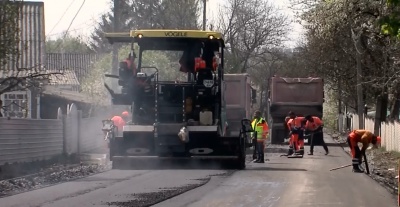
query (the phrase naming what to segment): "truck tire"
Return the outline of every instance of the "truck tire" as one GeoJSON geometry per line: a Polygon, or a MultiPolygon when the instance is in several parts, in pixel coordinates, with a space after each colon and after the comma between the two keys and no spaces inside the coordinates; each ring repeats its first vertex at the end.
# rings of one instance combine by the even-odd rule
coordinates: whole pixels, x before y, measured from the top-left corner
{"type": "Polygon", "coordinates": [[[238,170],[242,170],[246,168],[246,148],[244,140],[243,141],[242,143],[241,141],[239,154],[238,157],[238,161],[237,159],[234,167],[234,168],[238,170]]]}

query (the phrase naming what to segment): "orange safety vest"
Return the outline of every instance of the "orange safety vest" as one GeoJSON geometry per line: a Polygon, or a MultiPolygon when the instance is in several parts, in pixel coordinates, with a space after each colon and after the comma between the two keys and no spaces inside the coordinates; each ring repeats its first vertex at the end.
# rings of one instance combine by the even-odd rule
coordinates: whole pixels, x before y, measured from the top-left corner
{"type": "Polygon", "coordinates": [[[206,68],[206,62],[200,57],[196,57],[195,60],[195,66],[194,70],[196,73],[199,69],[203,69],[206,68]]]}
{"type": "Polygon", "coordinates": [[[303,117],[295,117],[294,119],[290,119],[287,121],[287,125],[289,129],[290,131],[292,127],[295,127],[300,128],[301,126],[301,121],[305,118],[303,117]]]}
{"type": "Polygon", "coordinates": [[[111,120],[115,123],[113,124],[119,129],[117,130],[122,132],[123,128],[124,125],[126,124],[122,117],[118,116],[113,116],[111,120]]]}
{"type": "Polygon", "coordinates": [[[319,126],[323,125],[323,124],[322,120],[318,117],[313,116],[312,119],[315,121],[313,122],[307,121],[305,127],[308,130],[316,130],[319,126]]]}

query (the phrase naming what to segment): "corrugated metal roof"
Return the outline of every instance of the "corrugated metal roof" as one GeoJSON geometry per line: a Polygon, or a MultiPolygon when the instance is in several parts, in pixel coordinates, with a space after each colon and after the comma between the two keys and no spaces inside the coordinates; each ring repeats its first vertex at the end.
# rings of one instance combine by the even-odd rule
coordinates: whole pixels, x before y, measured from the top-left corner
{"type": "MultiPolygon", "coordinates": [[[[73,101],[85,103],[89,103],[93,104],[95,101],[93,100],[86,94],[73,91],[71,91],[61,90],[51,86],[46,86],[44,89],[44,91],[42,93],[46,95],[54,96],[66,99],[73,101]]],[[[96,101],[96,104],[102,106],[107,106],[111,105],[110,100],[111,99],[105,99],[105,100],[98,102],[100,101],[96,101]]]]}
{"type": "Polygon", "coordinates": [[[24,68],[26,69],[35,68],[35,70],[40,70],[44,68],[45,58],[45,32],[44,9],[44,2],[26,2],[22,2],[22,7],[21,14],[19,22],[20,34],[20,45],[19,43],[20,53],[18,63],[11,61],[0,70],[15,70],[18,68],[24,68]]]}
{"type": "Polygon", "coordinates": [[[92,65],[98,60],[100,56],[97,54],[78,54],[64,53],[66,54],[58,53],[47,53],[46,56],[46,69],[53,70],[71,70],[75,71],[76,76],[80,82],[83,78],[87,76],[90,71],[92,65]]]}
{"type": "Polygon", "coordinates": [[[55,74],[59,72],[57,71],[55,71],[47,70],[48,74],[54,73],[48,78],[50,78],[49,85],[58,85],[56,84],[65,85],[75,85],[79,86],[80,84],[74,71],[70,70],[66,70],[62,71],[62,74],[55,74]]]}
{"type": "Polygon", "coordinates": [[[42,70],[38,70],[29,69],[25,70],[0,70],[0,79],[11,77],[27,77],[33,74],[46,74],[46,71],[42,70]]]}
{"type": "Polygon", "coordinates": [[[18,68],[34,68],[39,71],[44,66],[45,54],[45,34],[44,11],[44,2],[27,2],[23,1],[22,6],[19,22],[20,34],[20,43],[19,45],[20,55],[16,62],[11,61],[1,70],[15,70],[18,68]]]}
{"type": "Polygon", "coordinates": [[[88,97],[87,95],[80,93],[72,91],[68,91],[62,90],[52,87],[45,87],[45,90],[41,93],[48,95],[64,98],[69,100],[78,102],[87,103],[91,103],[91,101],[88,97]]]}
{"type": "Polygon", "coordinates": [[[43,70],[39,71],[31,70],[16,70],[4,71],[0,70],[0,79],[11,77],[19,77],[23,78],[28,77],[32,75],[36,76],[37,75],[42,75],[44,76],[49,75],[48,78],[50,79],[49,82],[50,85],[54,85],[58,84],[63,85],[80,85],[79,81],[78,80],[74,71],[70,70],[61,71],[49,70],[43,70]]]}

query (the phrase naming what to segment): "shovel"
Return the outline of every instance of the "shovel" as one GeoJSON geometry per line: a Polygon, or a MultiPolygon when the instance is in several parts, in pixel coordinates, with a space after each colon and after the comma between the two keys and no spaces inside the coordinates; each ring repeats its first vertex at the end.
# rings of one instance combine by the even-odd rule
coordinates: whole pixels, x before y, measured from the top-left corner
{"type": "MultiPolygon", "coordinates": [[[[345,165],[338,167],[330,169],[329,171],[332,171],[344,168],[351,166],[353,165],[351,164],[347,164],[349,165],[345,165]]],[[[368,173],[369,175],[369,168],[367,166],[368,166],[367,163],[366,164],[367,175],[368,173]]],[[[365,161],[364,159],[363,163],[364,162],[366,162],[366,159],[365,161]]]]}
{"type": "Polygon", "coordinates": [[[364,161],[366,170],[366,174],[370,174],[369,167],[366,155],[367,154],[363,153],[364,161]]]}

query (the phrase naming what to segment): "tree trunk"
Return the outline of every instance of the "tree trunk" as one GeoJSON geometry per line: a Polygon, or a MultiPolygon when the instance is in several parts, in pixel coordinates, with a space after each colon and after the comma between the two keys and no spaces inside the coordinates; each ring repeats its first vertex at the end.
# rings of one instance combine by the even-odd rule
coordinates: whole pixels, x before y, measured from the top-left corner
{"type": "Polygon", "coordinates": [[[360,55],[357,51],[356,57],[357,55],[357,76],[356,80],[357,84],[357,110],[359,118],[359,128],[362,129],[364,128],[364,102],[363,97],[362,78],[362,72],[361,53],[360,55]]]}
{"type": "Polygon", "coordinates": [[[399,120],[400,110],[400,93],[399,91],[396,91],[395,95],[394,93],[394,103],[391,108],[390,117],[391,120],[395,120],[397,121],[399,120]]]}
{"type": "Polygon", "coordinates": [[[356,74],[356,79],[357,87],[356,85],[357,91],[357,111],[359,118],[359,128],[362,129],[365,127],[364,124],[364,99],[363,95],[362,78],[362,55],[364,50],[361,38],[362,36],[362,31],[361,33],[356,35],[354,31],[350,28],[352,35],[352,37],[354,44],[356,56],[356,70],[357,76],[356,74]]]}
{"type": "Polygon", "coordinates": [[[385,93],[378,96],[376,104],[376,110],[374,124],[374,134],[380,134],[380,129],[381,123],[386,121],[387,113],[388,95],[385,93]]]}

